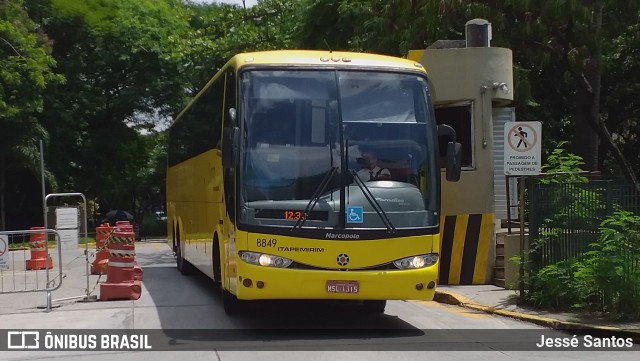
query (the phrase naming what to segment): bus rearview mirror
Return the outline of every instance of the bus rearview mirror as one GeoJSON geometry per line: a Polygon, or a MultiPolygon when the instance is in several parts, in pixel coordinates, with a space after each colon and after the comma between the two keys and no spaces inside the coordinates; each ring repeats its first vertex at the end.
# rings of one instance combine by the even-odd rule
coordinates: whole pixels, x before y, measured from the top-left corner
{"type": "Polygon", "coordinates": [[[461,174],[461,164],[462,148],[461,143],[455,142],[449,142],[447,145],[446,177],[447,181],[459,181],[461,174]]]}
{"type": "Polygon", "coordinates": [[[235,125],[236,117],[236,109],[234,108],[229,108],[228,112],[228,116],[227,120],[228,120],[227,124],[231,125],[235,125]]]}
{"type": "Polygon", "coordinates": [[[459,181],[461,174],[462,151],[462,147],[461,143],[457,142],[457,135],[455,130],[450,126],[446,124],[439,124],[437,127],[437,132],[438,138],[443,137],[450,137],[451,141],[447,142],[446,151],[446,181],[459,181]]]}

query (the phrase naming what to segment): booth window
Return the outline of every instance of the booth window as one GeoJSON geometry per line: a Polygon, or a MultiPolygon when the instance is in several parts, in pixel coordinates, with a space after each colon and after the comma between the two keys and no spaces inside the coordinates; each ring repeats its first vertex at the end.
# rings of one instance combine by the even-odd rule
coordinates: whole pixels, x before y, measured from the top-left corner
{"type": "MultiPolygon", "coordinates": [[[[469,168],[473,167],[473,152],[472,109],[472,102],[462,104],[459,103],[440,106],[435,108],[435,114],[437,125],[444,124],[451,126],[456,132],[457,140],[462,146],[462,167],[469,168]]],[[[446,162],[443,161],[446,156],[446,146],[448,142],[452,141],[451,137],[447,136],[440,136],[439,140],[440,164],[443,169],[446,162]]]]}

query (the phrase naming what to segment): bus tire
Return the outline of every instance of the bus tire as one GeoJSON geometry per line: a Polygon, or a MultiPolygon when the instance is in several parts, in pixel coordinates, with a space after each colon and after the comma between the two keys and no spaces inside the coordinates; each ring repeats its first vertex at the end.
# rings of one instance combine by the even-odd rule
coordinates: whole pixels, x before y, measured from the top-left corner
{"type": "Polygon", "coordinates": [[[174,222],[171,231],[172,238],[171,241],[172,252],[173,251],[175,255],[177,253],[177,249],[176,228],[176,223],[174,222]]]}
{"type": "Polygon", "coordinates": [[[241,314],[243,310],[243,305],[241,300],[238,300],[238,298],[227,290],[222,290],[223,307],[226,314],[230,316],[241,314]]]}
{"type": "MultiPolygon", "coordinates": [[[[176,250],[176,260],[177,268],[180,272],[182,275],[186,276],[191,275],[193,270],[191,264],[187,261],[184,258],[182,251],[182,246],[180,240],[178,240],[176,250]]],[[[177,232],[176,231],[176,236],[180,235],[179,234],[179,228],[177,232]]]]}
{"type": "Polygon", "coordinates": [[[212,254],[213,274],[213,282],[216,287],[221,287],[222,280],[221,273],[221,266],[220,253],[219,242],[217,237],[218,236],[214,237],[212,254]]]}
{"type": "Polygon", "coordinates": [[[383,314],[385,311],[385,309],[387,301],[385,300],[364,300],[362,306],[364,310],[366,313],[375,314],[383,314]]]}

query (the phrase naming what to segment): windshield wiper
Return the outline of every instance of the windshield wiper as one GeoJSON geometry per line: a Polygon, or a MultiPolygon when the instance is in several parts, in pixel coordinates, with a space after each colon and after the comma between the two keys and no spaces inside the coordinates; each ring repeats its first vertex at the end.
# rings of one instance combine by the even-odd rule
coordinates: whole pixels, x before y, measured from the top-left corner
{"type": "Polygon", "coordinates": [[[305,208],[301,217],[297,220],[296,224],[292,227],[291,232],[295,231],[303,226],[306,221],[307,217],[311,213],[309,213],[317,203],[327,187],[336,172],[338,168],[337,166],[333,166],[326,174],[322,181],[316,189],[312,197],[305,208]]]}
{"type": "Polygon", "coordinates": [[[391,222],[387,215],[364,182],[360,178],[355,170],[349,168],[349,171],[353,178],[355,183],[360,189],[367,200],[369,202],[385,225],[387,229],[388,233],[395,233],[396,229],[391,222]]]}

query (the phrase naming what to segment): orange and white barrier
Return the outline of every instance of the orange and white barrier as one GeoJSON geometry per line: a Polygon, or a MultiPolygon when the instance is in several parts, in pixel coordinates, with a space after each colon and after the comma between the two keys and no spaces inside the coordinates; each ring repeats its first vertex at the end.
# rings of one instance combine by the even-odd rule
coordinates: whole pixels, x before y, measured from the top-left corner
{"type": "MultiPolygon", "coordinates": [[[[134,239],[135,237],[135,233],[133,224],[132,224],[128,221],[117,221],[116,224],[115,228],[120,230],[129,232],[134,233],[134,239]]],[[[143,279],[143,272],[141,268],[138,264],[134,259],[134,279],[140,281],[144,280],[143,279]]]]}
{"type": "Polygon", "coordinates": [[[106,300],[123,299],[138,300],[141,294],[141,281],[134,279],[135,253],[135,234],[131,231],[125,231],[117,227],[108,242],[109,257],[107,271],[107,282],[100,284],[100,300],[106,300]]]}
{"type": "Polygon", "coordinates": [[[108,246],[111,235],[113,228],[107,223],[105,223],[100,226],[96,228],[96,256],[95,260],[91,263],[91,274],[97,275],[98,274],[102,275],[106,273],[108,265],[109,251],[108,246]]]}
{"type": "MultiPolygon", "coordinates": [[[[48,253],[46,236],[44,231],[40,232],[30,233],[30,242],[31,258],[26,261],[26,269],[30,270],[52,269],[54,263],[48,253]]],[[[44,227],[31,227],[30,230],[44,230],[44,227]]]]}

